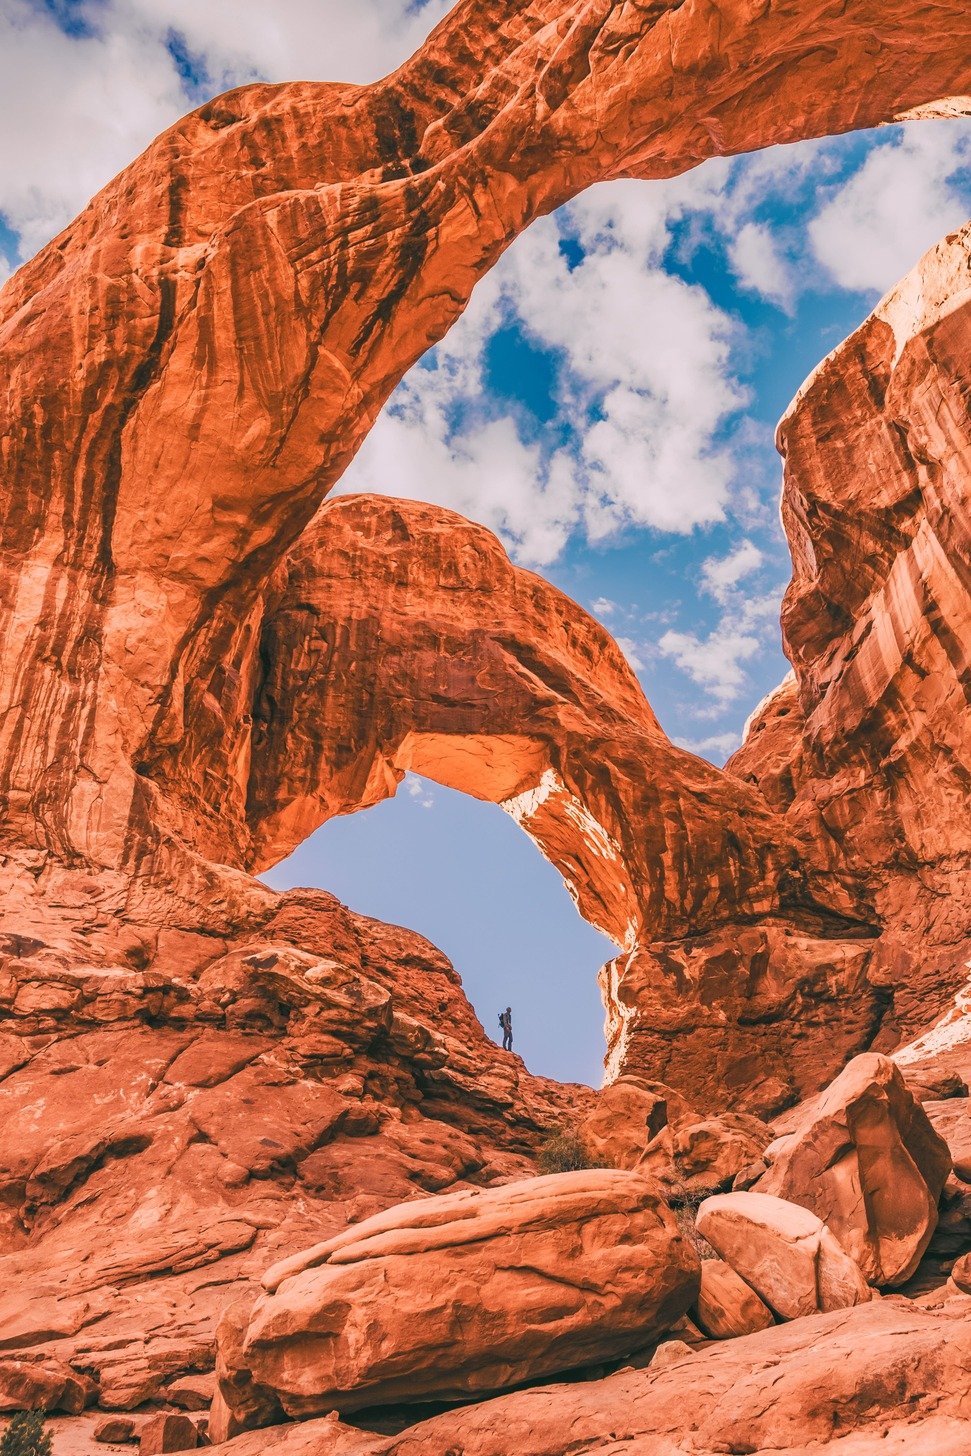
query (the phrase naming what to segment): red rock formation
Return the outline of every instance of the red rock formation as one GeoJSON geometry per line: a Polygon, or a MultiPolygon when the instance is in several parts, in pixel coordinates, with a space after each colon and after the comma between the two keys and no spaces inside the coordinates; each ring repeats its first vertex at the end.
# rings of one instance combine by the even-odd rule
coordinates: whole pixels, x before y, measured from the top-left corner
{"type": "Polygon", "coordinates": [[[966,366],[971,333],[971,229],[966,227],[931,250],[856,332],[818,367],[780,425],[779,442],[786,460],[783,516],[793,555],[793,579],[783,607],[783,639],[795,673],[762,708],[728,770],[758,786],[801,843],[813,895],[836,909],[882,927],[867,973],[882,1002],[881,1049],[919,1032],[966,987],[971,945],[971,840],[966,809],[971,762],[968,710],[971,535],[967,526],[971,479],[971,380],[966,366]]]}
{"type": "Polygon", "coordinates": [[[744,1191],[718,1195],[705,1200],[698,1209],[697,1230],[716,1252],[781,1319],[791,1320],[869,1302],[871,1294],[860,1268],[816,1214],[787,1200],[759,1192],[744,1191]]]}
{"type": "Polygon", "coordinates": [[[825,1092],[787,1119],[787,1131],[765,1152],[770,1170],[756,1183],[758,1191],[789,1200],[813,1211],[823,1220],[874,1285],[901,1285],[913,1274],[937,1226],[938,1205],[952,1162],[948,1146],[906,1086],[892,1060],[870,1053],[854,1059],[825,1092]]]}
{"type": "MultiPolygon", "coordinates": [[[[449,1412],[414,1425],[395,1436],[368,1436],[332,1421],[306,1421],[286,1430],[287,1456],[312,1456],[323,1449],[341,1456],[493,1456],[557,1456],[566,1451],[663,1456],[722,1456],[733,1449],[784,1456],[816,1456],[822,1450],[845,1456],[966,1456],[971,1418],[966,1371],[971,1355],[970,1300],[957,1294],[934,1310],[892,1298],[800,1320],[738,1339],[717,1342],[643,1369],[625,1369],[601,1380],[534,1388],[449,1412]]],[[[224,1449],[233,1456],[262,1456],[270,1432],[245,1434],[224,1449]]]]}
{"type": "MultiPolygon", "coordinates": [[[[712,8],[562,0],[483,11],[467,0],[396,75],[371,88],[306,85],[246,88],[209,104],[166,133],[3,290],[0,302],[5,575],[0,615],[0,782],[5,888],[31,902],[8,925],[19,936],[50,907],[55,882],[90,867],[109,874],[72,891],[74,935],[122,910],[137,925],[231,925],[240,898],[251,916],[262,912],[259,892],[212,870],[205,857],[242,865],[253,858],[246,812],[262,669],[258,645],[278,569],[403,371],[460,313],[476,280],[527,222],[601,177],[671,175],[709,156],[880,121],[962,90],[971,19],[962,0],[944,0],[919,18],[902,0],[712,8]]],[[[685,1040],[687,1080],[696,1079],[720,1021],[724,955],[763,966],[756,994],[766,1018],[795,1014],[784,971],[792,956],[805,960],[810,1003],[862,973],[859,953],[801,945],[819,929],[768,925],[726,935],[728,904],[700,958],[675,941],[630,963],[609,984],[621,1055],[665,1062],[675,1032],[685,1040]],[[698,987],[680,1010],[662,981],[698,987]]],[[[705,836],[699,862],[672,876],[664,892],[712,900],[705,836]]],[[[751,883],[743,865],[738,897],[772,907],[778,887],[751,883]]],[[[736,1086],[754,1080],[726,1047],[721,1072],[736,1086]]],[[[769,1102],[790,1096],[792,1083],[780,1057],[769,1102]]],[[[866,1007],[848,1034],[850,1048],[866,1035],[872,1015],[866,1007]]],[[[675,841],[673,858],[690,860],[700,843],[675,841]]]]}
{"type": "Polygon", "coordinates": [[[395,790],[406,769],[503,805],[560,870],[582,913],[625,949],[604,977],[611,1070],[641,1071],[712,1101],[745,1095],[760,1111],[791,1099],[794,1087],[817,1087],[868,1039],[875,1011],[863,974],[871,945],[859,927],[827,915],[799,892],[799,865],[759,795],[672,744],[660,728],[632,671],[604,629],[543,579],[512,566],[494,535],[441,508],[379,497],[345,497],[325,505],[288,559],[264,626],[261,654],[271,665],[256,703],[247,810],[257,867],[278,858],[326,818],[375,802],[395,790]],[[806,1030],[821,1020],[826,1011],[826,1046],[806,1030]],[[747,981],[732,973],[739,958],[752,967],[747,981]]]}
{"type": "MultiPolygon", "coordinates": [[[[284,851],[329,813],[375,801],[408,765],[510,805],[574,885],[580,905],[625,945],[605,978],[615,1063],[770,1108],[819,1083],[873,1034],[892,994],[889,1037],[955,986],[967,928],[961,921],[962,687],[961,387],[946,377],[962,346],[963,308],[878,320],[814,383],[789,423],[789,517],[800,554],[788,616],[806,744],[776,703],[771,770],[749,752],[728,778],[672,748],[607,636],[475,530],[415,508],[429,539],[414,546],[403,506],[355,502],[318,509],[401,374],[460,314],[476,281],[527,223],[600,177],[672,175],[709,156],[877,122],[966,88],[971,16],[962,0],[919,11],[899,0],[638,4],[607,0],[461,3],[412,62],[376,87],[252,86],[211,103],[166,133],[0,293],[0,467],[4,475],[0,605],[0,1129],[0,1398],[7,1403],[135,1408],[212,1369],[215,1319],[273,1261],[400,1197],[527,1174],[544,1130],[594,1113],[593,1093],[544,1085],[491,1053],[448,964],[419,938],[352,916],[324,895],[274,896],[246,872],[284,851]],[[824,383],[854,420],[854,472],[874,453],[887,467],[873,510],[856,473],[831,469],[824,383]],[[350,675],[348,648],[381,643],[417,690],[409,706],[378,673],[350,675]],[[942,951],[925,973],[912,970],[922,935],[942,951]],[[917,810],[932,803],[948,836],[927,835],[917,810]],[[369,691],[376,730],[360,734],[369,691]],[[437,702],[426,687],[450,670],[437,702]]],[[[830,1434],[833,1410],[852,1426],[860,1350],[914,1400],[965,1346],[959,1318],[888,1307],[827,1326],[839,1378],[818,1427],[795,1369],[810,1339],[772,1330],[754,1337],[782,1366],[789,1406],[757,1376],[730,1414],[757,1441],[795,1421],[830,1434]]],[[[676,1430],[672,1391],[661,1373],[619,1377],[637,1404],[629,1429],[676,1430]]],[[[709,1439],[724,1443],[729,1411],[716,1408],[747,1357],[718,1351],[697,1394],[709,1439]]],[[[568,1394],[562,1408],[599,1441],[616,1388],[568,1394]]],[[[506,1429],[470,1415],[467,1450],[508,1449],[506,1429]]],[[[940,275],[954,292],[959,249],[940,275]]]]}
{"type": "Polygon", "coordinates": [[[234,941],[174,928],[146,951],[115,964],[81,964],[59,946],[24,940],[5,949],[0,978],[0,1400],[76,1411],[95,1400],[106,1409],[131,1410],[158,1399],[183,1404],[177,1386],[186,1373],[213,1370],[215,1326],[226,1303],[257,1285],[269,1264],[401,1199],[530,1174],[540,1139],[596,1099],[588,1089],[561,1087],[529,1077],[518,1057],[499,1056],[483,1034],[446,959],[418,936],[352,914],[322,892],[297,891],[282,897],[267,894],[265,917],[234,941]],[[167,972],[140,968],[142,957],[167,965],[167,972]]]}
{"type": "Polygon", "coordinates": [[[460,1401],[644,1349],[683,1315],[698,1293],[699,1258],[651,1179],[613,1169],[560,1174],[394,1206],[357,1227],[282,1262],[264,1275],[265,1294],[243,1311],[230,1307],[220,1328],[217,1438],[290,1417],[437,1400],[460,1401]]]}

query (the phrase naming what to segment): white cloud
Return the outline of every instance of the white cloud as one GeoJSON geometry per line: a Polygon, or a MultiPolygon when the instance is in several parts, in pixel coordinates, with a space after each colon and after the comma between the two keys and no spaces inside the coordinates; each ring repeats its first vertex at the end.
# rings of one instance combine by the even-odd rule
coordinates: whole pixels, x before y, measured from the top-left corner
{"type": "Polygon", "coordinates": [[[558,219],[544,219],[526,232],[478,287],[467,312],[427,360],[402,382],[340,486],[410,496],[450,507],[497,530],[519,561],[542,566],[556,559],[572,535],[581,529],[595,542],[631,526],[681,533],[722,518],[729,500],[733,466],[730,451],[716,441],[723,422],[746,398],[732,374],[731,348],[736,328],[702,288],[689,286],[654,263],[666,213],[650,202],[651,185],[633,183],[595,188],[558,219]],[[558,415],[554,429],[525,437],[517,417],[497,413],[487,398],[484,364],[489,337],[510,319],[559,360],[558,415]],[[560,247],[564,228],[591,250],[572,271],[560,247]]]}
{"type": "Polygon", "coordinates": [[[669,630],[660,638],[658,646],[662,655],[671,659],[712,699],[719,709],[726,708],[739,697],[748,681],[742,664],[755,656],[761,648],[760,637],[723,622],[704,639],[694,633],[669,630]]]}
{"type": "Polygon", "coordinates": [[[733,272],[743,288],[777,304],[787,311],[791,310],[795,292],[795,282],[788,263],[781,253],[777,239],[770,228],[764,223],[746,222],[729,242],[728,255],[733,272]]]}
{"type": "Polygon", "coordinates": [[[629,637],[619,636],[614,639],[623,653],[632,669],[636,672],[643,670],[646,665],[639,654],[641,650],[639,644],[629,637]]]}
{"type": "Polygon", "coordinates": [[[725,602],[740,581],[759,569],[764,561],[764,554],[750,539],[745,539],[725,557],[708,557],[701,565],[702,586],[720,601],[725,602]]]}
{"type": "Polygon", "coordinates": [[[971,159],[971,128],[965,123],[924,121],[901,128],[898,136],[872,149],[861,167],[828,200],[809,224],[809,236],[816,255],[834,281],[846,289],[886,291],[900,279],[937,240],[966,221],[971,200],[966,170],[971,159]]]}
{"type": "MultiPolygon", "coordinates": [[[[704,565],[712,565],[715,572],[716,594],[724,607],[720,619],[708,635],[673,629],[666,631],[658,641],[658,650],[703,690],[710,704],[695,711],[696,717],[709,719],[735,703],[750,684],[745,666],[765,648],[770,640],[778,640],[778,616],[782,587],[754,594],[741,592],[736,584],[748,573],[744,564],[735,582],[718,580],[718,568],[740,556],[752,558],[745,549],[753,544],[747,542],[721,561],[714,559],[704,565]]],[[[727,566],[724,575],[730,577],[733,569],[727,566]]]]}
{"type": "Polygon", "coordinates": [[[176,67],[166,49],[137,31],[108,30],[102,37],[67,37],[46,14],[21,0],[3,0],[0,10],[0,209],[21,240],[21,257],[28,257],[68,222],[107,181],[188,107],[176,67]]]}
{"type": "Polygon", "coordinates": [[[373,0],[348,6],[345,0],[290,0],[270,6],[262,0],[85,0],[73,17],[88,24],[89,34],[65,34],[49,12],[27,0],[0,0],[0,212],[20,238],[20,256],[25,260],[65,226],[109,180],[166,128],[197,104],[187,92],[168,44],[174,30],[207,71],[213,93],[256,78],[372,81],[407,58],[451,5],[451,0],[430,0],[420,9],[402,0],[373,0]]]}
{"type": "Polygon", "coordinates": [[[340,492],[365,491],[424,500],[452,509],[497,531],[520,560],[543,565],[559,556],[578,521],[578,485],[572,458],[562,449],[545,458],[539,444],[524,440],[512,415],[483,416],[485,347],[502,320],[501,275],[495,270],[478,284],[468,309],[424,363],[411,370],[394,394],[340,483],[340,492]],[[454,424],[455,411],[469,413],[459,427],[454,424]]]}
{"type": "Polygon", "coordinates": [[[112,24],[123,30],[142,27],[163,37],[172,29],[184,36],[190,50],[203,55],[214,78],[229,85],[259,76],[274,81],[297,79],[371,82],[398,66],[417,48],[455,0],[428,0],[417,6],[401,0],[296,0],[267,4],[265,0],[144,0],[111,0],[112,24]]]}
{"type": "Polygon", "coordinates": [[[510,251],[508,293],[529,335],[545,348],[557,350],[563,362],[563,405],[582,433],[579,461],[584,481],[582,509],[587,532],[594,541],[630,525],[680,532],[723,518],[733,469],[729,453],[714,442],[720,426],[746,399],[732,372],[731,347],[737,328],[700,287],[688,285],[658,265],[667,207],[651,201],[652,184],[612,183],[593,188],[567,211],[561,225],[574,229],[587,254],[572,272],[560,250],[556,222],[546,220],[530,229],[510,251]]]}
{"type": "Polygon", "coordinates": [[[678,746],[707,759],[721,767],[727,759],[740,745],[743,736],[740,731],[728,731],[711,735],[699,740],[679,738],[674,740],[678,746]]]}
{"type": "Polygon", "coordinates": [[[609,617],[619,611],[618,604],[605,597],[600,597],[591,602],[591,610],[597,617],[609,617]]]}
{"type": "Polygon", "coordinates": [[[408,773],[405,778],[404,783],[407,792],[412,799],[416,800],[421,808],[430,809],[434,807],[434,796],[428,784],[422,779],[415,775],[408,773]]]}

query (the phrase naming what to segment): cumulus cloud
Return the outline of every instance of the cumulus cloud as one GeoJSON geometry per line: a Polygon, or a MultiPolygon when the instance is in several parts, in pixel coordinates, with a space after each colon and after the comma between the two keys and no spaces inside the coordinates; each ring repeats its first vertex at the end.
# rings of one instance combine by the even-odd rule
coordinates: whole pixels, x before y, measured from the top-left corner
{"type": "Polygon", "coordinates": [[[557,218],[540,220],[518,240],[479,288],[465,316],[425,362],[399,388],[344,480],[343,487],[408,494],[455,508],[497,529],[519,560],[540,566],[555,560],[576,531],[597,542],[633,526],[683,534],[723,518],[730,496],[734,459],[720,436],[724,423],[747,399],[733,371],[732,348],[740,327],[713,303],[706,291],[666,272],[660,263],[669,218],[685,205],[681,197],[653,198],[651,184],[621,183],[595,188],[557,218]],[[489,338],[501,324],[517,328],[557,362],[556,420],[546,431],[529,426],[486,399],[485,356],[489,338]],[[566,238],[582,249],[578,262],[561,245],[566,238]]]}
{"type": "Polygon", "coordinates": [[[137,30],[106,29],[102,34],[70,36],[59,29],[49,13],[21,0],[5,0],[0,9],[0,89],[4,103],[0,111],[0,210],[20,239],[19,254],[26,259],[61,229],[112,176],[187,108],[176,64],[167,50],[137,30]]]}
{"type": "Polygon", "coordinates": [[[421,6],[402,0],[374,0],[349,6],[344,0],[293,0],[269,6],[262,0],[85,0],[73,7],[71,34],[59,26],[51,10],[24,0],[1,0],[0,15],[0,212],[19,236],[19,256],[25,260],[65,226],[107,182],[163,130],[208,95],[254,79],[373,80],[401,63],[449,8],[452,0],[428,0],[421,6]],[[185,64],[187,56],[203,80],[203,95],[196,94],[185,64]]]}
{"type": "Polygon", "coordinates": [[[765,565],[763,553],[747,539],[725,557],[709,559],[702,564],[702,586],[719,600],[722,609],[718,621],[710,631],[668,629],[657,642],[660,655],[668,659],[703,692],[707,701],[694,710],[694,716],[703,719],[718,716],[750,689],[748,665],[778,637],[778,616],[782,590],[781,584],[753,591],[750,578],[765,565]]]}
{"type": "Polygon", "coordinates": [[[740,746],[743,735],[741,731],[726,731],[698,739],[678,738],[674,740],[678,746],[707,759],[721,767],[729,756],[740,746]]]}
{"type": "Polygon", "coordinates": [[[871,149],[862,166],[829,197],[809,225],[809,237],[816,256],[836,283],[847,289],[884,292],[894,285],[936,241],[966,220],[971,200],[966,169],[971,158],[971,128],[964,122],[923,121],[902,127],[896,137],[871,149]]]}
{"type": "Polygon", "coordinates": [[[639,644],[629,637],[619,636],[615,640],[623,653],[632,669],[636,672],[644,670],[646,664],[640,655],[641,649],[639,644]]]}
{"type": "Polygon", "coordinates": [[[740,581],[760,568],[764,560],[764,554],[751,540],[745,539],[726,556],[706,558],[701,565],[702,583],[705,589],[723,603],[728,600],[733,590],[740,581]]]}
{"type": "Polygon", "coordinates": [[[619,610],[618,604],[605,597],[599,597],[591,603],[591,610],[597,617],[609,617],[615,614],[619,610]]]}
{"type": "Polygon", "coordinates": [[[781,253],[778,242],[771,229],[764,223],[746,222],[729,242],[728,255],[733,272],[743,288],[777,304],[787,311],[791,311],[795,293],[795,282],[790,265],[781,253]]]}
{"type": "Polygon", "coordinates": [[[142,29],[163,37],[175,30],[190,50],[204,60],[208,72],[218,83],[234,84],[257,77],[275,81],[297,79],[369,82],[394,69],[412,53],[453,4],[455,0],[425,0],[417,5],[406,0],[369,0],[349,5],[346,0],[291,0],[270,5],[261,0],[144,0],[110,0],[112,24],[121,30],[142,29]]]}
{"type": "Polygon", "coordinates": [[[758,636],[724,621],[704,638],[694,633],[670,630],[664,633],[658,644],[660,653],[668,658],[713,700],[716,710],[725,709],[738,698],[746,686],[747,678],[743,665],[760,651],[761,643],[758,636]]]}

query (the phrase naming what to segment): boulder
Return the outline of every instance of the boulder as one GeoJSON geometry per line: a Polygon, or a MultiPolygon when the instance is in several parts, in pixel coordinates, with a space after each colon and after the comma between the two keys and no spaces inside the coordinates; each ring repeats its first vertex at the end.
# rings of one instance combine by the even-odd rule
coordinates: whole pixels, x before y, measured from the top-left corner
{"type": "Polygon", "coordinates": [[[907,1086],[920,1103],[958,1099],[967,1099],[969,1095],[968,1084],[959,1072],[950,1068],[925,1064],[919,1067],[903,1066],[902,1073],[907,1086]]]}
{"type": "Polygon", "coordinates": [[[652,1183],[638,1174],[616,1170],[585,1170],[401,1204],[267,1271],[264,1294],[249,1311],[228,1310],[219,1330],[219,1400],[213,1405],[213,1440],[271,1419],[275,1401],[287,1416],[350,1411],[389,1403],[468,1399],[647,1347],[693,1304],[699,1287],[699,1257],[652,1183]]]}
{"type": "Polygon", "coordinates": [[[95,1398],[96,1388],[92,1380],[54,1359],[18,1358],[2,1358],[0,1362],[0,1411],[37,1410],[79,1414],[95,1398]]]}
{"type": "Polygon", "coordinates": [[[209,1409],[215,1390],[215,1375],[210,1373],[182,1377],[164,1388],[164,1399],[169,1403],[187,1411],[200,1411],[209,1409]]]}
{"type": "Polygon", "coordinates": [[[703,1119],[686,1120],[675,1129],[673,1137],[674,1161],[680,1183],[688,1192],[696,1195],[730,1185],[752,1167],[760,1165],[763,1153],[771,1138],[771,1132],[766,1124],[753,1115],[731,1113],[703,1119]]]}
{"type": "Polygon", "coordinates": [[[139,1446],[140,1456],[164,1456],[169,1453],[193,1450],[199,1445],[199,1432],[195,1423],[186,1415],[163,1412],[148,1419],[141,1427],[139,1433],[139,1446]]]}
{"type": "Polygon", "coordinates": [[[851,1307],[868,1301],[872,1294],[859,1267],[815,1214],[800,1206],[760,1192],[751,1191],[717,1195],[704,1201],[698,1210],[697,1227],[701,1235],[781,1319],[785,1320],[851,1307]]]}
{"type": "Polygon", "coordinates": [[[765,1154],[770,1168],[756,1185],[757,1191],[788,1200],[814,1212],[828,1227],[874,1285],[902,1285],[914,1271],[936,1228],[939,1199],[952,1163],[949,1149],[906,1084],[899,1069],[888,1057],[871,1053],[854,1058],[823,1094],[796,1112],[794,1129],[771,1145],[765,1154]]]}
{"type": "Polygon", "coordinates": [[[590,1112],[578,1126],[578,1135],[594,1159],[604,1166],[646,1172],[668,1183],[673,1175],[670,1123],[672,1099],[682,1100],[659,1084],[647,1084],[634,1077],[620,1077],[600,1090],[590,1112]]]}
{"type": "Polygon", "coordinates": [[[957,1289],[963,1293],[971,1295],[971,1252],[967,1252],[956,1261],[952,1268],[950,1277],[957,1289]]]}
{"type": "Polygon", "coordinates": [[[96,1424],[93,1433],[93,1439],[97,1442],[105,1444],[126,1444],[135,1440],[135,1423],[132,1418],[121,1416],[109,1416],[96,1424]]]}
{"type": "Polygon", "coordinates": [[[713,1338],[724,1339],[753,1333],[775,1324],[771,1310],[730,1265],[719,1258],[702,1260],[700,1290],[694,1314],[700,1328],[713,1338]]]}

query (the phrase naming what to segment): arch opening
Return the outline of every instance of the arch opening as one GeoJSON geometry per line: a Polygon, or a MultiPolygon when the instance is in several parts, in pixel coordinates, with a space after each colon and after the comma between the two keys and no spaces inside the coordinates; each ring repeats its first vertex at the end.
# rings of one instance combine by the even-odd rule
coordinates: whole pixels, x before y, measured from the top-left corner
{"type": "Polygon", "coordinates": [[[514,1048],[533,1074],[598,1087],[602,1082],[605,1047],[604,1011],[596,976],[602,964],[616,954],[617,947],[580,917],[559,874],[499,806],[409,772],[396,795],[362,812],[331,818],[262,878],[279,891],[304,885],[328,889],[357,911],[424,934],[450,957],[486,1032],[499,1043],[498,1011],[511,1004],[514,1018],[514,1048]]]}

